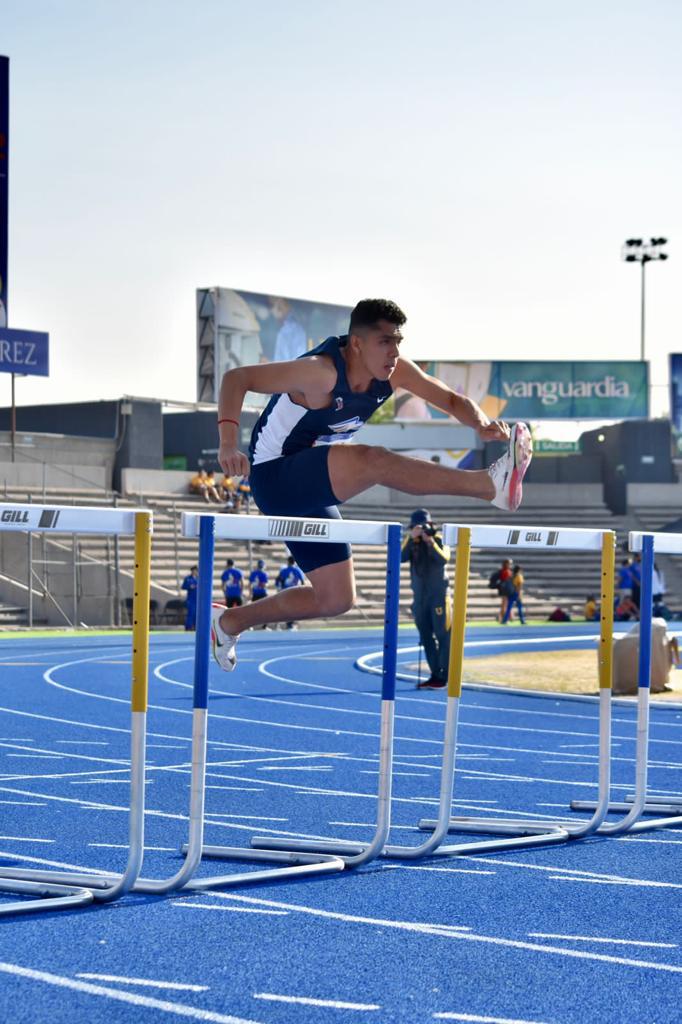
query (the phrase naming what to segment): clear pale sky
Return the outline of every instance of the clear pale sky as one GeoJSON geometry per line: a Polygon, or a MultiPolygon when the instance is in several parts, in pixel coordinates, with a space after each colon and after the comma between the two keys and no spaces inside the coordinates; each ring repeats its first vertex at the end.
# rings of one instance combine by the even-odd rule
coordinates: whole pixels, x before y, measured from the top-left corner
{"type": "MultiPolygon", "coordinates": [[[[639,267],[620,262],[620,245],[627,236],[666,235],[670,260],[648,267],[648,350],[653,360],[654,412],[667,410],[666,354],[682,350],[682,5],[676,0],[575,0],[570,5],[540,0],[377,2],[185,0],[2,0],[0,52],[11,58],[9,325],[51,332],[51,377],[17,382],[18,404],[101,399],[125,394],[195,400],[195,287],[218,285],[352,305],[363,296],[391,296],[408,313],[405,353],[416,358],[639,358],[639,267]]],[[[9,404],[10,376],[1,375],[0,404],[9,404]]]]}

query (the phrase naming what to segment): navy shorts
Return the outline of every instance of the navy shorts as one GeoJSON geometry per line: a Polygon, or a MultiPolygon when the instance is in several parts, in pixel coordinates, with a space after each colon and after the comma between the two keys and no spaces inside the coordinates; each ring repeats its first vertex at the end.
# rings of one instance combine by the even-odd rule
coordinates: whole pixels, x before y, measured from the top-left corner
{"type": "MultiPolygon", "coordinates": [[[[328,469],[329,445],[322,445],[305,449],[293,454],[252,466],[249,479],[253,497],[261,512],[268,515],[305,517],[323,519],[342,519],[337,507],[338,501],[331,488],[328,469]]],[[[343,543],[322,543],[289,541],[286,545],[302,571],[306,573],[318,568],[348,560],[351,556],[350,545],[343,543]]]]}

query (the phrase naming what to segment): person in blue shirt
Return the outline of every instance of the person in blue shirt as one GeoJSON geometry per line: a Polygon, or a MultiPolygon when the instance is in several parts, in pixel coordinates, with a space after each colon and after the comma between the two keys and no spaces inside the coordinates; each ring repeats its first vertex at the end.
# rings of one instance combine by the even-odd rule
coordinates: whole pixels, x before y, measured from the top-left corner
{"type": "Polygon", "coordinates": [[[226,568],[221,576],[221,580],[225,597],[225,603],[227,608],[238,607],[242,605],[243,577],[243,573],[235,567],[233,559],[228,559],[226,563],[226,568]]]}
{"type": "Polygon", "coordinates": [[[257,567],[250,573],[249,580],[251,588],[251,601],[257,601],[267,597],[267,585],[269,581],[269,577],[265,569],[265,562],[260,558],[257,563],[257,567]]]}
{"type": "Polygon", "coordinates": [[[617,597],[622,598],[629,595],[632,587],[632,575],[631,562],[630,558],[626,558],[622,562],[620,567],[617,571],[616,589],[618,592],[617,597]]]}
{"type": "MultiPolygon", "coordinates": [[[[276,589],[285,591],[295,587],[305,585],[305,579],[301,569],[296,565],[294,557],[289,555],[286,565],[282,567],[276,579],[275,583],[276,589]]],[[[296,629],[295,621],[286,621],[285,628],[291,630],[296,629]]]]}
{"type": "Polygon", "coordinates": [[[194,631],[196,627],[197,594],[198,580],[198,566],[192,566],[190,572],[181,583],[181,590],[186,591],[185,618],[185,631],[194,631]]]}
{"type": "MultiPolygon", "coordinates": [[[[471,496],[507,511],[516,511],[522,499],[522,481],[532,458],[532,440],[527,424],[492,420],[475,401],[457,392],[400,354],[406,316],[394,302],[384,299],[364,299],[352,311],[347,335],[330,338],[295,359],[231,368],[222,377],[218,409],[219,463],[226,475],[248,475],[254,500],[263,515],[340,520],[339,506],[377,484],[416,495],[434,494],[471,496]],[[382,446],[352,443],[356,433],[398,389],[416,396],[474,430],[482,442],[501,441],[505,446],[504,454],[485,470],[464,470],[400,454],[382,446]],[[238,448],[241,409],[248,391],[271,396],[253,429],[248,456],[238,448]]],[[[236,639],[245,630],[261,624],[341,615],[354,605],[355,579],[349,544],[287,540],[290,553],[307,578],[307,585],[285,588],[262,601],[233,609],[214,608],[211,620],[211,638],[214,657],[226,672],[236,667],[236,639]]]]}

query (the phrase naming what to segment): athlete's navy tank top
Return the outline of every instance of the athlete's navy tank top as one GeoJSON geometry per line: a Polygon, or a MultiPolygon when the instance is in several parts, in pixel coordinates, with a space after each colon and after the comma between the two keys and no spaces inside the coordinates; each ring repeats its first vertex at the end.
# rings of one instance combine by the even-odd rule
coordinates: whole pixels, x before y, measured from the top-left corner
{"type": "Polygon", "coordinates": [[[337,379],[333,391],[330,405],[322,409],[310,410],[293,402],[287,394],[273,395],[254,427],[249,448],[249,457],[253,465],[290,455],[313,446],[352,442],[355,433],[392,394],[391,382],[373,379],[368,391],[360,393],[351,391],[346,374],[346,365],[341,350],[348,342],[347,336],[329,338],[299,358],[306,358],[312,355],[325,355],[332,358],[337,372],[337,379]]]}

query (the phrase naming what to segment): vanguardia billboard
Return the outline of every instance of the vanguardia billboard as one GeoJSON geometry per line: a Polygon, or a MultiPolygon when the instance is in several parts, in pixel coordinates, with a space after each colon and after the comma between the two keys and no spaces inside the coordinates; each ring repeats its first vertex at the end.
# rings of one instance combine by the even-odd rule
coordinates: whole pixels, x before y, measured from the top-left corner
{"type": "MultiPolygon", "coordinates": [[[[462,362],[419,362],[420,367],[460,393],[466,394],[477,402],[489,416],[529,420],[556,419],[622,419],[647,418],[649,413],[648,363],[632,361],[535,362],[515,361],[462,362]]],[[[414,420],[441,419],[446,416],[406,393],[397,391],[390,407],[382,412],[380,419],[414,420]]]]}

